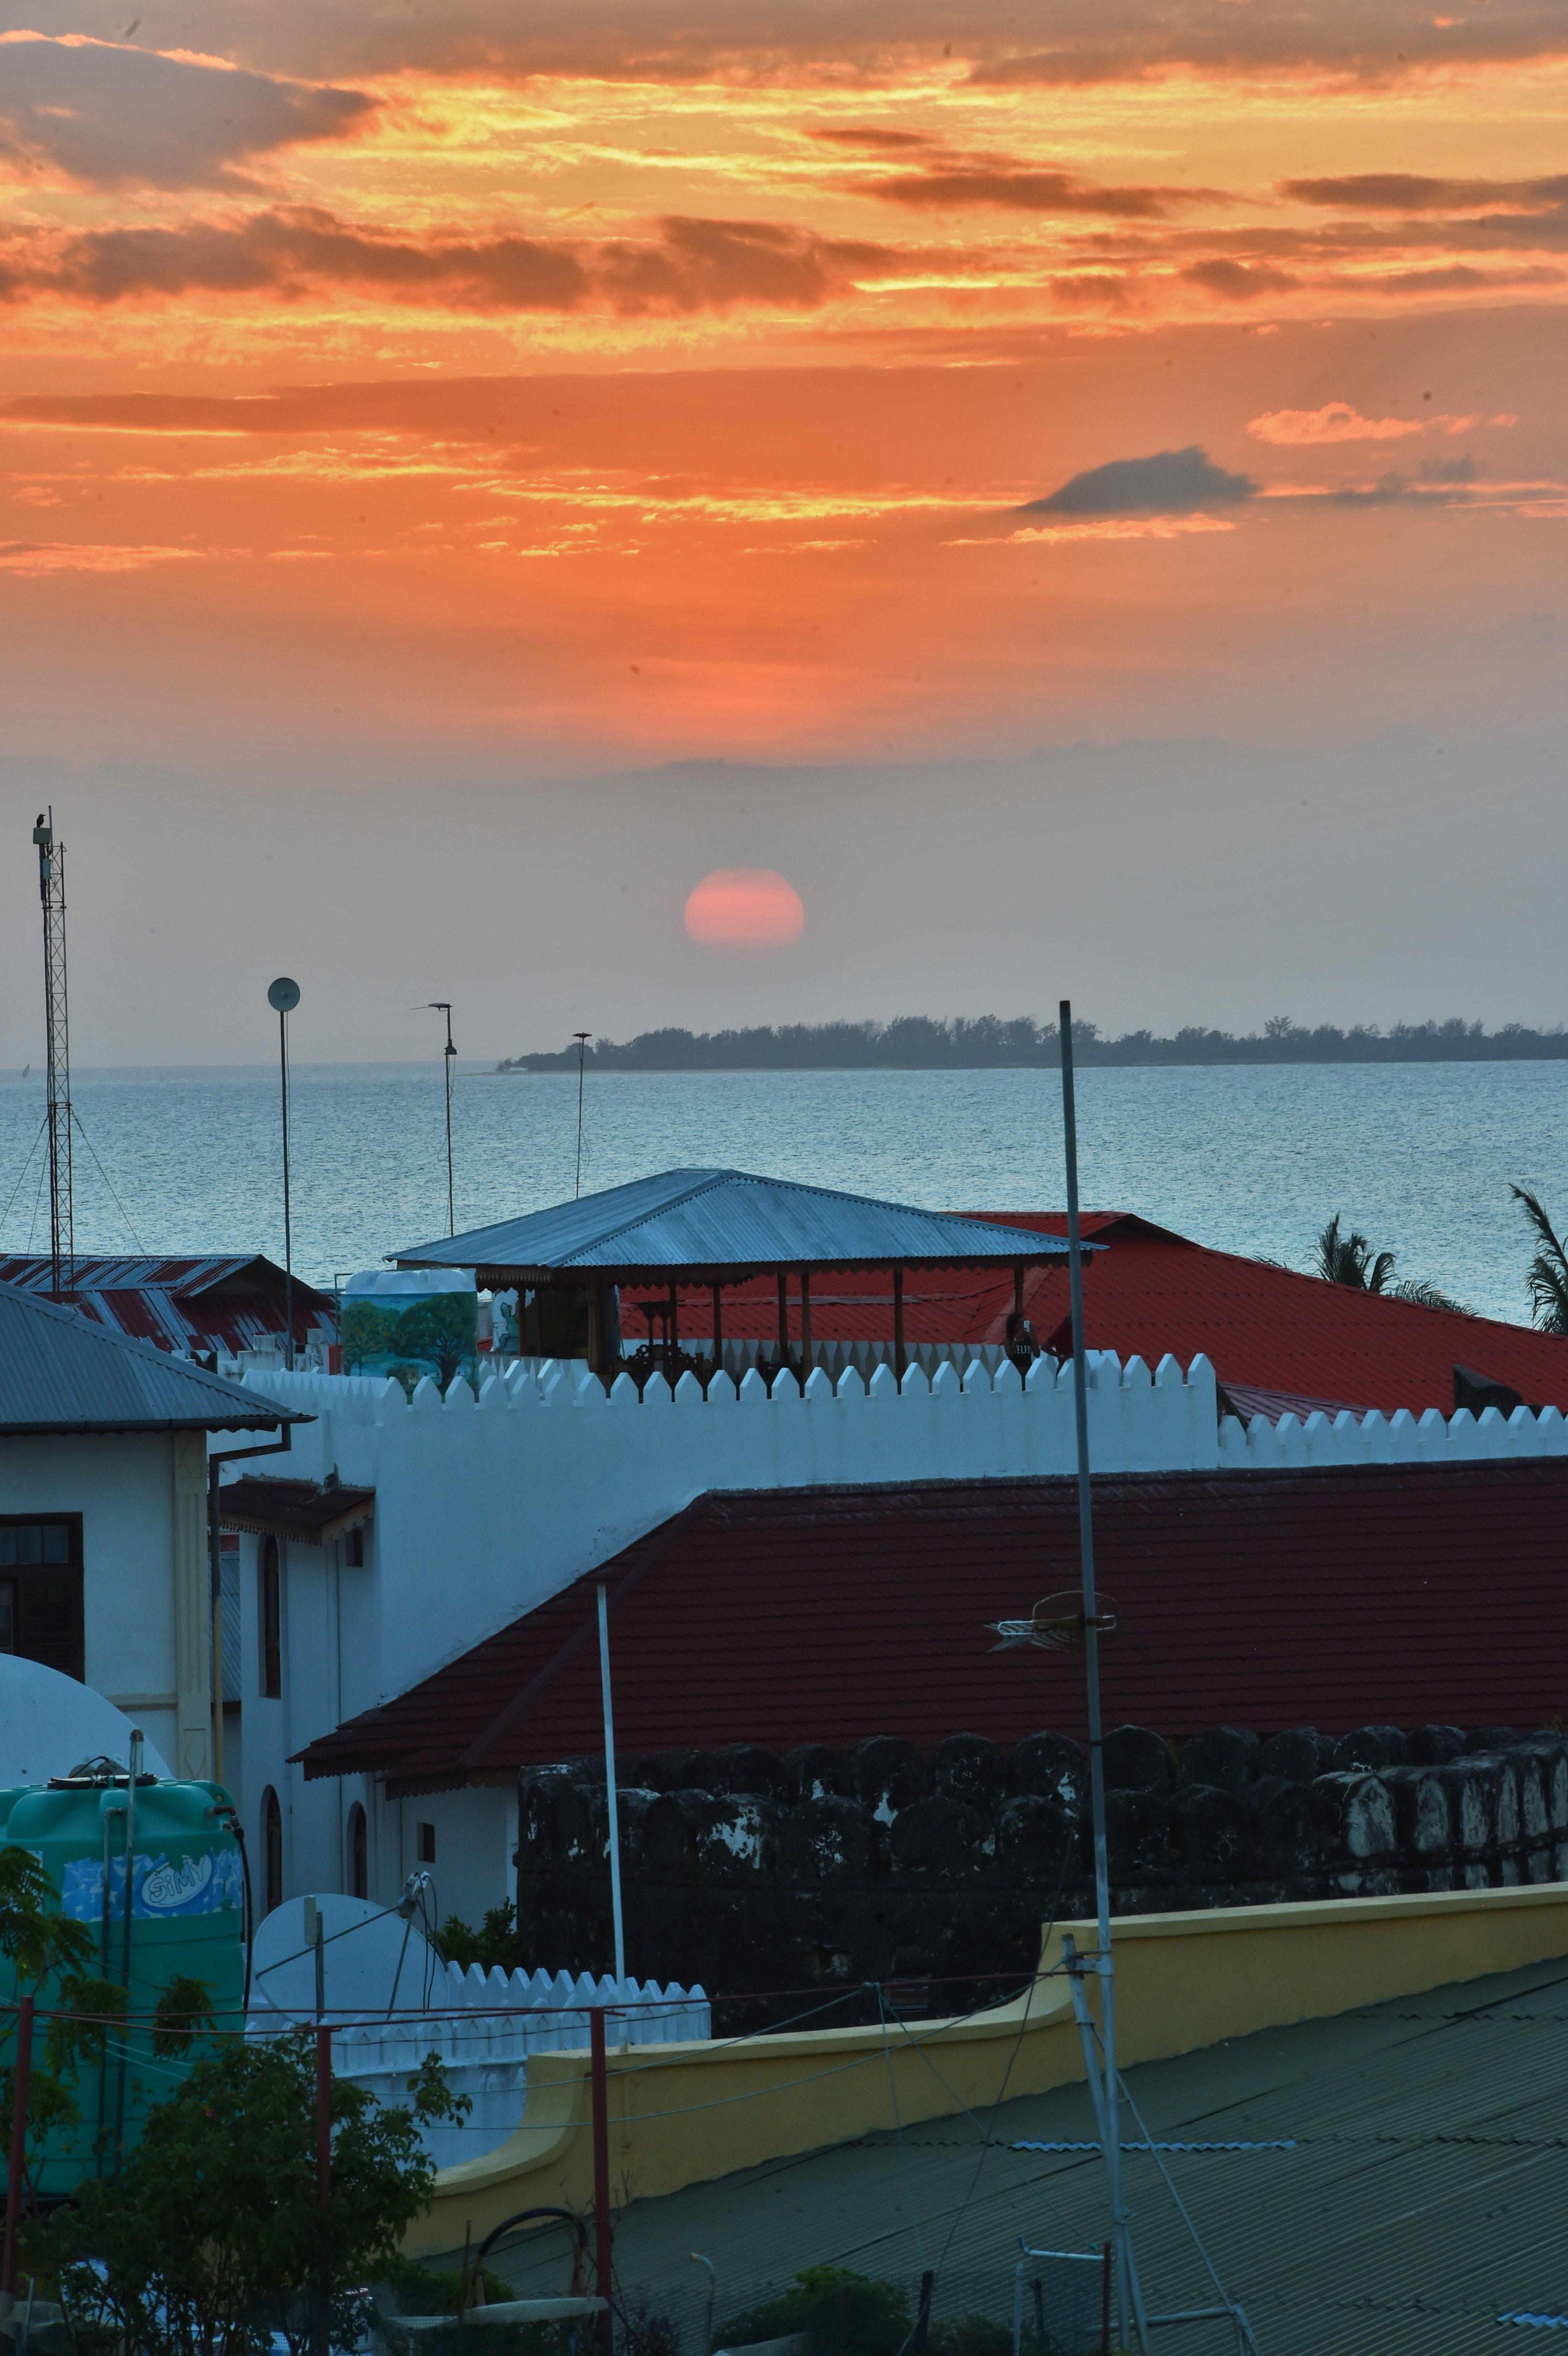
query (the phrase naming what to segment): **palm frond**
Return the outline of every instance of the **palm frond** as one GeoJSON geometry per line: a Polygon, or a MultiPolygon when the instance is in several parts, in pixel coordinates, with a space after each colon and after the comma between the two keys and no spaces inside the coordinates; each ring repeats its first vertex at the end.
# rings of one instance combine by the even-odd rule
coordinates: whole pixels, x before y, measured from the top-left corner
{"type": "Polygon", "coordinates": [[[1396,1255],[1391,1248],[1380,1252],[1369,1269],[1363,1268],[1363,1281],[1367,1291],[1381,1295],[1391,1289],[1396,1263],[1396,1255]]]}
{"type": "Polygon", "coordinates": [[[1477,1314],[1471,1306],[1457,1301],[1435,1285],[1424,1280],[1412,1279],[1403,1280],[1390,1289],[1388,1297],[1426,1308],[1465,1316],[1473,1316],[1477,1314]]]}
{"type": "Polygon", "coordinates": [[[1541,1200],[1531,1190],[1514,1183],[1509,1187],[1539,1244],[1526,1269],[1526,1282],[1534,1323],[1541,1331],[1568,1336],[1568,1250],[1555,1230],[1541,1200]]]}

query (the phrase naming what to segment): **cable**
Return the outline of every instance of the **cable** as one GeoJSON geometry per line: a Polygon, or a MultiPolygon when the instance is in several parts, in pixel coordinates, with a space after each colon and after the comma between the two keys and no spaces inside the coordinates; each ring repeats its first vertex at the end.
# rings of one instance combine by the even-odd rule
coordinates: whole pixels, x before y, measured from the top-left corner
{"type": "Polygon", "coordinates": [[[139,1252],[144,1255],[146,1250],[131,1222],[123,1204],[99,1158],[79,1114],[73,1105],[70,1109],[72,1122],[87,1148],[139,1252]]]}
{"type": "Polygon", "coordinates": [[[18,1178],[5,1205],[4,1212],[0,1212],[0,1226],[9,1215],[23,1183],[33,1155],[47,1126],[48,1116],[47,1112],[25,1158],[18,1178]]]}
{"type": "Polygon", "coordinates": [[[29,1227],[27,1250],[31,1255],[34,1237],[44,1183],[48,1172],[48,1162],[47,1155],[40,1164],[40,1171],[29,1227]]]}
{"type": "Polygon", "coordinates": [[[887,2026],[887,2011],[882,1983],[875,1983],[890,2092],[890,2100],[893,2114],[901,2169],[905,2179],[905,2190],[922,2273],[927,2270],[924,2244],[910,2177],[908,2157],[896,2093],[896,2084],[887,2026]]]}
{"type": "MultiPolygon", "coordinates": [[[[1176,2188],[1158,2145],[1153,2140],[1119,2070],[1116,2080],[1145,2139],[1145,2147],[1153,2156],[1173,2201],[1196,2246],[1220,2300],[1237,2324],[1251,2356],[1256,2356],[1251,2330],[1243,2311],[1229,2296],[1211,2259],[1201,2237],[1176,2188]]],[[[1097,2045],[1100,2041],[1097,2030],[1094,2038],[1097,2045]]]]}

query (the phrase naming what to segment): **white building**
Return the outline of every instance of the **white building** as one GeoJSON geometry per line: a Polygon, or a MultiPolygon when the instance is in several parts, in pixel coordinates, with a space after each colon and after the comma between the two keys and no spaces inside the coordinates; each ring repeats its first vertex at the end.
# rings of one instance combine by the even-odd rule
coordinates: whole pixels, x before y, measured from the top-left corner
{"type": "Polygon", "coordinates": [[[231,1433],[236,1443],[295,1424],[309,1411],[287,1408],[5,1283],[0,1285],[0,1647],[85,1681],[141,1727],[177,1775],[204,1779],[215,1774],[208,1496],[208,1438],[231,1433]]]}

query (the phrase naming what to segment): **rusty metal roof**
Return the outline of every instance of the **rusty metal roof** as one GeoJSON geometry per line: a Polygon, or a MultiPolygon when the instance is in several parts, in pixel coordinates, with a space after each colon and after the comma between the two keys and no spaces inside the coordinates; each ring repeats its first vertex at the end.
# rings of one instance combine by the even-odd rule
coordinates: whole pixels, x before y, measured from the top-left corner
{"type": "MultiPolygon", "coordinates": [[[[85,1318],[112,1330],[169,1350],[219,1347],[232,1355],[276,1337],[284,1331],[285,1271],[261,1254],[144,1256],[79,1256],[69,1263],[71,1301],[85,1318]]],[[[48,1255],[0,1255],[0,1280],[35,1294],[51,1294],[54,1270],[48,1255]]],[[[295,1339],[303,1344],[313,1323],[336,1320],[335,1301],[295,1276],[293,1282],[295,1339]]]]}
{"type": "Polygon", "coordinates": [[[314,1419],[182,1361],[164,1350],[91,1323],[73,1310],[39,1300],[16,1286],[0,1282],[0,1436],[212,1430],[270,1430],[314,1419]]]}
{"type": "Polygon", "coordinates": [[[683,1274],[691,1281],[728,1280],[762,1271],[870,1267],[1035,1265],[1066,1259],[1063,1238],[737,1170],[697,1168],[669,1171],[492,1226],[390,1254],[400,1267],[475,1268],[481,1280],[636,1282],[683,1274]]]}

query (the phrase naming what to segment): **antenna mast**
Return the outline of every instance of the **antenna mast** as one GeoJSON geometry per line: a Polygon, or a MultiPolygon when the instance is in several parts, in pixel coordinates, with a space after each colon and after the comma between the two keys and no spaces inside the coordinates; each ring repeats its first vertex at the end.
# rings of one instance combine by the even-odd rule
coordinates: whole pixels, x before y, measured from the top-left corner
{"type": "Polygon", "coordinates": [[[51,806],[47,814],[40,813],[32,836],[38,851],[40,901],[43,925],[47,1059],[47,1120],[50,1200],[51,1295],[59,1301],[74,1287],[74,1223],[71,1101],[70,1097],[63,846],[55,844],[51,806]]]}

